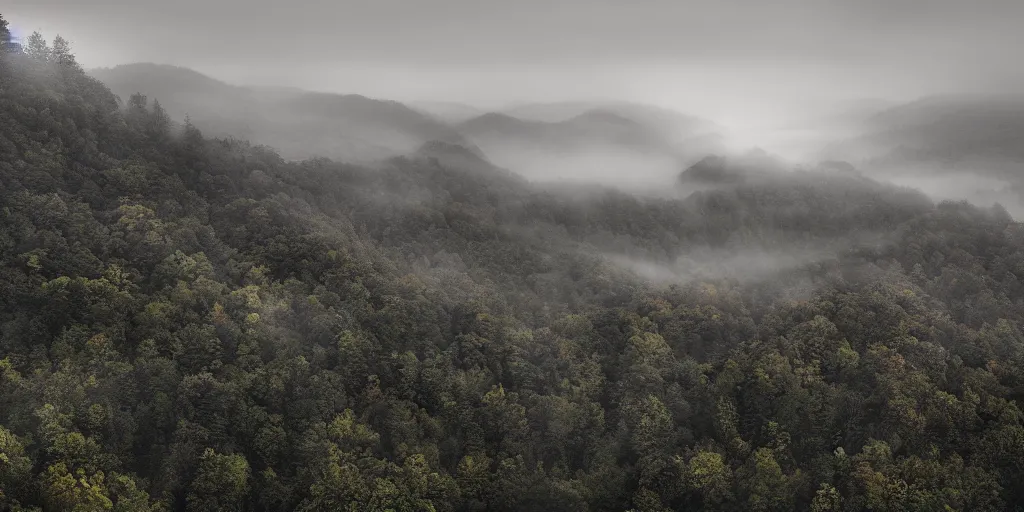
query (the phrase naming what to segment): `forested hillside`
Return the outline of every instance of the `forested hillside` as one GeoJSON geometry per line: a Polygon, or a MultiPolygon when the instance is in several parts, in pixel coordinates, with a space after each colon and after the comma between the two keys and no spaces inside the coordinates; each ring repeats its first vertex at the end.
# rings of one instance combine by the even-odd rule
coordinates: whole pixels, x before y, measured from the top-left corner
{"type": "Polygon", "coordinates": [[[164,65],[137,63],[106,69],[95,69],[87,71],[126,101],[134,93],[141,93],[158,100],[176,122],[187,116],[200,129],[217,136],[230,136],[270,145],[285,158],[298,159],[318,157],[341,158],[369,162],[415,150],[420,145],[431,140],[465,144],[461,135],[451,127],[395,101],[384,101],[353,94],[332,94],[285,88],[249,88],[229,85],[189,69],[164,65]]]}
{"type": "Polygon", "coordinates": [[[269,149],[238,140],[206,138],[187,121],[179,130],[152,97],[132,96],[121,107],[109,90],[82,72],[64,41],[35,39],[0,56],[0,510],[42,510],[661,511],[1015,510],[1024,505],[1024,228],[1001,209],[940,202],[850,173],[806,171],[733,181],[676,199],[644,199],[611,190],[544,190],[443,143],[373,169],[320,159],[289,163],[269,149]],[[714,265],[744,255],[730,272],[716,272],[714,265]],[[654,281],[637,269],[665,269],[654,281]]]}

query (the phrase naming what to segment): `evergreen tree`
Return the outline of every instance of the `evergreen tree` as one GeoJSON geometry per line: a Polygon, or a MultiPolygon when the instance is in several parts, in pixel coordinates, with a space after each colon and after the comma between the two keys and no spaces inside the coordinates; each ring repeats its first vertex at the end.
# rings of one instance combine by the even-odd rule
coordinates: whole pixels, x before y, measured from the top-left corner
{"type": "Polygon", "coordinates": [[[50,61],[64,68],[72,68],[77,69],[78,65],[74,55],[71,51],[70,45],[65,39],[58,35],[53,40],[52,48],[49,53],[49,57],[50,61]]]}
{"type": "Polygon", "coordinates": [[[40,62],[44,62],[49,61],[51,55],[51,51],[44,37],[38,32],[33,32],[28,39],[24,49],[26,54],[30,57],[40,62]]]}

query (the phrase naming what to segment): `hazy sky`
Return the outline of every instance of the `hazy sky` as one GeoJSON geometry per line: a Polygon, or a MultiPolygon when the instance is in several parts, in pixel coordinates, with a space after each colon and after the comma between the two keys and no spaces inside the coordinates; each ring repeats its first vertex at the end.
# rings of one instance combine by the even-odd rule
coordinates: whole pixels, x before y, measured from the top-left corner
{"type": "Polygon", "coordinates": [[[1024,32],[1024,0],[559,0],[367,0],[363,1],[257,0],[4,0],[1,10],[18,34],[38,30],[50,37],[58,32],[72,42],[81,63],[89,68],[143,60],[187,66],[237,84],[286,85],[399,99],[434,99],[489,104],[507,101],[611,97],[657,103],[723,119],[752,121],[837,98],[884,97],[903,99],[930,93],[989,90],[1020,90],[1024,80],[1018,40],[1024,32]]]}

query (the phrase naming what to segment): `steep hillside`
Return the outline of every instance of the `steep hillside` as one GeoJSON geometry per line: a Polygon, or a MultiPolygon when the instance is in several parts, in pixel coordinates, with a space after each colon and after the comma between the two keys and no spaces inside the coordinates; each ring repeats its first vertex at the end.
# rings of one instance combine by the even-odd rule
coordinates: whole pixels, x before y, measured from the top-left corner
{"type": "Polygon", "coordinates": [[[187,114],[195,125],[213,135],[238,137],[275,148],[287,159],[299,159],[322,156],[349,161],[371,161],[413,151],[427,141],[436,140],[457,144],[465,142],[457,132],[443,123],[397,102],[371,99],[363,96],[308,92],[296,89],[252,89],[228,85],[188,69],[151,64],[132,64],[109,69],[91,70],[90,74],[106,84],[124,100],[134,92],[157,98],[173,118],[181,119],[187,114]]]}

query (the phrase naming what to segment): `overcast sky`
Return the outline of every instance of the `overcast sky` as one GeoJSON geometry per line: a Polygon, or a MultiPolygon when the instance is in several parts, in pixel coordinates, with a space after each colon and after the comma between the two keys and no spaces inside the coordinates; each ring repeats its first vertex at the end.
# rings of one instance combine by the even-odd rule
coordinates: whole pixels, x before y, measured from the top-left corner
{"type": "Polygon", "coordinates": [[[618,98],[656,103],[724,119],[759,118],[832,99],[874,97],[906,99],[925,94],[970,91],[1019,90],[1024,82],[1019,40],[1024,32],[1024,0],[489,0],[367,0],[363,1],[253,0],[3,0],[2,12],[19,35],[38,30],[51,38],[57,32],[70,40],[84,67],[146,61],[187,66],[236,84],[284,85],[399,99],[433,99],[483,104],[513,101],[594,98],[618,98]]]}

